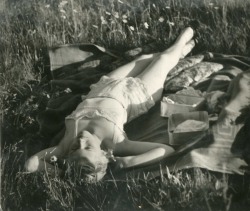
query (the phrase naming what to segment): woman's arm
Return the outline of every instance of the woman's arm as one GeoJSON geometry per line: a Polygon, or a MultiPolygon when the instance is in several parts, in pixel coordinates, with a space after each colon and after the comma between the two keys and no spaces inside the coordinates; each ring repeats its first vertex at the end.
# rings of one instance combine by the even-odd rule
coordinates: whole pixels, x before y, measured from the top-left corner
{"type": "Polygon", "coordinates": [[[172,147],[162,144],[146,142],[141,142],[131,141],[125,140],[121,145],[116,148],[115,155],[119,155],[124,157],[116,157],[117,161],[118,168],[127,168],[136,166],[140,166],[149,165],[158,161],[170,155],[175,151],[172,147]]]}
{"type": "Polygon", "coordinates": [[[66,123],[66,130],[64,131],[64,135],[59,144],[54,147],[51,147],[43,150],[30,157],[26,162],[25,164],[25,168],[28,172],[45,171],[45,169],[48,173],[52,174],[56,173],[54,172],[56,169],[61,170],[57,168],[55,166],[50,164],[51,162],[51,158],[54,156],[55,159],[60,159],[64,157],[67,152],[67,147],[68,141],[74,138],[73,133],[74,135],[74,131],[73,124],[66,123]]]}
{"type": "MultiPolygon", "coordinates": [[[[27,160],[25,164],[25,168],[27,171],[32,173],[38,171],[45,171],[45,170],[50,174],[54,174],[56,169],[57,168],[49,163],[50,162],[52,157],[55,156],[55,158],[60,158],[63,156],[64,152],[60,146],[56,146],[54,147],[48,148],[41,151],[32,156],[27,160]]],[[[60,171],[60,169],[57,170],[60,171]]],[[[60,173],[59,171],[58,173],[60,173]]]]}

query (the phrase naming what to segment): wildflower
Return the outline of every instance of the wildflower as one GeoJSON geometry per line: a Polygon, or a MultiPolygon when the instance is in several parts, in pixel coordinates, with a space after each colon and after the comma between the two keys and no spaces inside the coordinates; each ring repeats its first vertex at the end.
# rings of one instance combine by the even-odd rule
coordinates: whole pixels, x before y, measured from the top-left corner
{"type": "Polygon", "coordinates": [[[48,4],[44,6],[46,7],[44,8],[50,8],[50,5],[48,4]]]}
{"type": "Polygon", "coordinates": [[[115,12],[113,13],[114,17],[118,19],[119,17],[119,16],[118,12],[115,12]]]}
{"type": "Polygon", "coordinates": [[[213,6],[215,4],[211,2],[210,1],[209,6],[213,6]]]}
{"type": "Polygon", "coordinates": [[[66,13],[66,11],[62,9],[60,9],[61,14],[62,13],[66,13]]]}
{"type": "Polygon", "coordinates": [[[113,154],[113,150],[111,150],[109,149],[106,155],[107,158],[115,162],[116,160],[113,154]]]}
{"type": "Polygon", "coordinates": [[[75,13],[77,13],[79,12],[75,9],[73,9],[74,14],[75,13]]]}
{"type": "Polygon", "coordinates": [[[58,7],[62,7],[66,5],[68,2],[67,1],[64,1],[60,2],[60,3],[58,7]]]}
{"type": "Polygon", "coordinates": [[[57,157],[55,156],[51,156],[50,161],[51,162],[56,162],[57,161],[57,157]]]}
{"type": "Polygon", "coordinates": [[[36,32],[35,28],[34,30],[29,29],[28,32],[31,36],[32,35],[36,33],[36,32]]]}
{"type": "Polygon", "coordinates": [[[166,6],[166,9],[170,9],[170,6],[166,6]]]}
{"type": "Polygon", "coordinates": [[[95,28],[98,28],[98,26],[96,25],[91,25],[95,28]]]}
{"type": "Polygon", "coordinates": [[[164,20],[163,16],[162,18],[161,16],[159,19],[159,22],[163,22],[164,20]]]}
{"type": "Polygon", "coordinates": [[[112,14],[106,11],[105,13],[110,16],[112,14]]]}
{"type": "Polygon", "coordinates": [[[136,29],[132,26],[129,26],[130,30],[134,31],[136,29]]]}
{"type": "Polygon", "coordinates": [[[49,22],[45,22],[46,25],[49,25],[49,22]]]}
{"type": "Polygon", "coordinates": [[[66,16],[64,15],[60,16],[64,19],[66,19],[66,16]]]}
{"type": "Polygon", "coordinates": [[[107,24],[107,21],[103,18],[105,17],[101,16],[101,24],[107,24]]]}
{"type": "Polygon", "coordinates": [[[128,18],[127,15],[124,14],[122,17],[123,19],[127,19],[128,18]]]}
{"type": "Polygon", "coordinates": [[[156,8],[156,6],[153,2],[152,6],[155,8],[156,8]]]}
{"type": "Polygon", "coordinates": [[[215,6],[214,9],[218,10],[220,8],[217,6],[215,6]]]}
{"type": "Polygon", "coordinates": [[[147,30],[149,27],[148,23],[146,22],[145,21],[144,26],[147,30]]]}
{"type": "Polygon", "coordinates": [[[69,93],[73,91],[69,88],[67,88],[63,91],[67,93],[69,93]]]}
{"type": "Polygon", "coordinates": [[[125,19],[121,20],[125,23],[129,22],[125,19]]]}
{"type": "Polygon", "coordinates": [[[176,25],[174,23],[174,22],[167,21],[168,24],[172,26],[176,25]]]}
{"type": "Polygon", "coordinates": [[[28,123],[31,124],[35,121],[33,118],[29,117],[28,118],[28,123]]]}

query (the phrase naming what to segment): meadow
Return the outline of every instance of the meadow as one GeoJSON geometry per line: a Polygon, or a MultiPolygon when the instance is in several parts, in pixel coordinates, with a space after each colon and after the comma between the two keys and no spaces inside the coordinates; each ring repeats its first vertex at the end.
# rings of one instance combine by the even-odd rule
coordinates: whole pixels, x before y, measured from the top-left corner
{"type": "Polygon", "coordinates": [[[45,173],[29,174],[25,173],[23,168],[25,160],[33,153],[44,147],[43,138],[38,135],[39,128],[35,116],[45,107],[52,94],[48,83],[50,79],[47,52],[47,48],[57,45],[79,43],[93,43],[115,51],[122,52],[151,43],[156,43],[162,46],[169,46],[175,39],[179,31],[185,27],[191,20],[199,20],[200,24],[199,35],[199,42],[194,50],[193,54],[205,51],[250,56],[250,2],[245,0],[226,0],[222,1],[198,0],[91,0],[1,0],[0,5],[0,82],[1,162],[1,209],[5,211],[28,210],[162,210],[249,210],[250,204],[250,182],[249,175],[241,176],[216,173],[201,169],[190,169],[162,175],[154,179],[149,179],[146,174],[143,179],[129,175],[123,180],[110,180],[96,184],[87,184],[73,178],[67,180],[57,177],[51,177],[45,173]]]}

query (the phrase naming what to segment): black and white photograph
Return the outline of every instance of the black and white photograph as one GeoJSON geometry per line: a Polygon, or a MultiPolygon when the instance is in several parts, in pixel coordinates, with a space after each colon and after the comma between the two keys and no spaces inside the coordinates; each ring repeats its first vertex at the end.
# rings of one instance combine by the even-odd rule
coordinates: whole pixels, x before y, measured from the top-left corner
{"type": "Polygon", "coordinates": [[[5,211],[179,211],[203,210],[214,211],[249,211],[250,205],[250,0],[0,0],[0,137],[1,145],[0,210],[5,211]]]}

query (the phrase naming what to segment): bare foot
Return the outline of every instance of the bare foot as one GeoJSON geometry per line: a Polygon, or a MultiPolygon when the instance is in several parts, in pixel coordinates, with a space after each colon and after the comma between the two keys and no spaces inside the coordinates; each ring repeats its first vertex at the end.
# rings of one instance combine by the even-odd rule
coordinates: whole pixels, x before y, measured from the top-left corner
{"type": "Polygon", "coordinates": [[[188,54],[189,54],[194,47],[195,45],[195,41],[194,40],[190,40],[184,47],[182,51],[181,59],[182,58],[183,58],[188,54]]]}
{"type": "Polygon", "coordinates": [[[195,44],[194,40],[192,40],[192,39],[194,35],[194,30],[190,27],[188,27],[184,29],[178,37],[174,44],[169,48],[162,53],[162,55],[164,54],[168,54],[169,57],[170,53],[173,57],[174,56],[179,59],[184,57],[191,51],[195,44]]]}
{"type": "Polygon", "coordinates": [[[184,29],[178,37],[175,43],[176,44],[185,46],[193,37],[194,35],[194,30],[190,27],[188,27],[184,29]]]}

